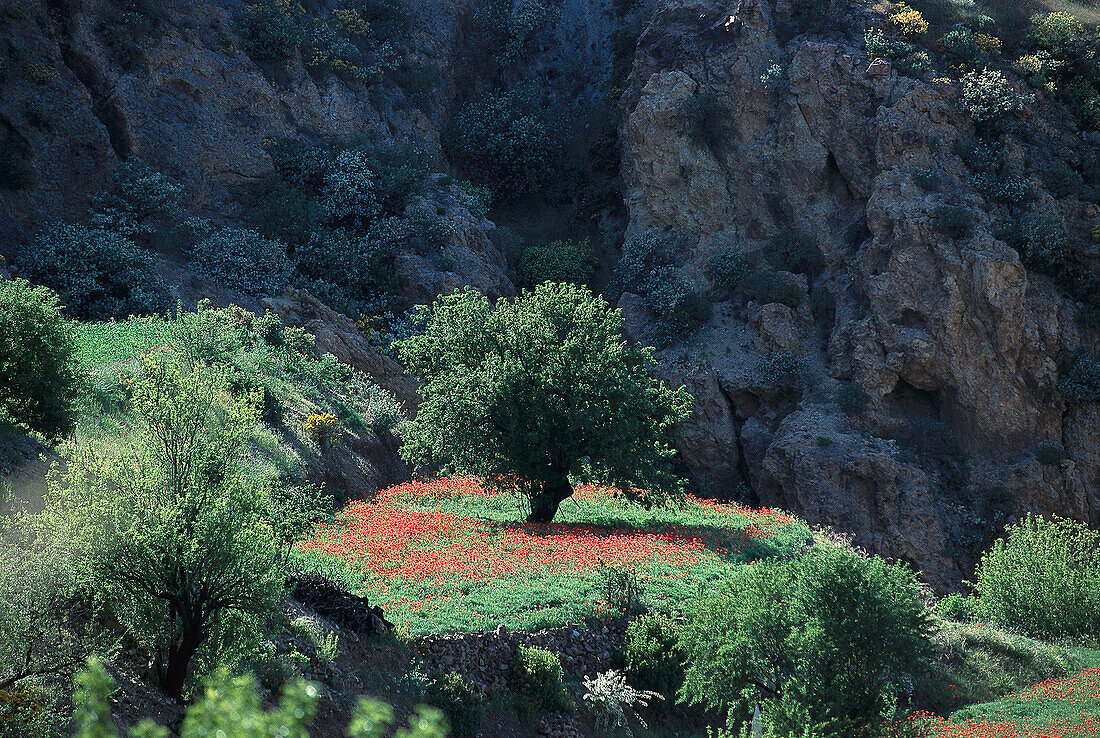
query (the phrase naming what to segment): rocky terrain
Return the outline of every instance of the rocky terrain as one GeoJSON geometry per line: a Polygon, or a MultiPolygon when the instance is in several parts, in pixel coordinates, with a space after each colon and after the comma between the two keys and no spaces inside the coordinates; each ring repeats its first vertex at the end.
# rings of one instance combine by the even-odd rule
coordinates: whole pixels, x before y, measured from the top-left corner
{"type": "MultiPolygon", "coordinates": [[[[676,433],[685,473],[698,494],[775,506],[853,536],[857,545],[913,563],[940,590],[954,589],[971,572],[975,554],[1005,523],[1026,511],[1053,512],[1100,524],[1100,411],[1095,404],[1068,405],[1057,385],[1061,369],[1075,349],[1097,346],[1095,326],[1051,279],[1027,268],[1002,227],[1021,211],[978,194],[959,149],[976,142],[974,123],[958,106],[959,85],[944,78],[916,79],[864,51],[863,30],[884,24],[882,12],[835,3],[822,27],[809,33],[786,0],[668,0],[655,6],[597,0],[562,0],[554,27],[532,41],[520,63],[496,69],[477,56],[469,30],[472,1],[410,2],[412,24],[401,40],[404,55],[437,76],[427,97],[398,77],[367,85],[308,69],[299,55],[284,67],[259,64],[242,51],[233,2],[122,3],[105,0],[6,0],[0,31],[5,52],[0,117],[5,174],[25,181],[0,190],[0,250],[17,272],[21,247],[51,219],[81,220],[118,160],[140,157],[184,186],[184,210],[228,225],[243,220],[250,192],[274,170],[266,140],[363,138],[421,145],[439,185],[424,197],[453,227],[439,259],[406,248],[393,255],[397,294],[411,305],[468,284],[494,296],[513,294],[519,281],[507,245],[517,206],[478,215],[444,177],[460,173],[446,157],[445,132],[461,103],[501,80],[539,79],[546,97],[570,109],[604,105],[611,141],[585,130],[571,146],[617,157],[616,199],[578,233],[600,232],[596,287],[604,287],[624,243],[649,237],[673,245],[672,268],[713,304],[699,327],[664,341],[644,295],[607,289],[627,314],[631,338],[658,344],[658,371],[670,384],[685,384],[695,398],[695,414],[676,433]],[[756,268],[785,238],[812,237],[822,262],[777,276],[795,295],[774,301],[715,285],[710,264],[731,249],[756,268]],[[964,207],[974,215],[968,234],[952,238],[935,226],[941,206],[964,207]],[[684,104],[709,100],[713,131],[702,136],[684,125],[684,104]],[[932,190],[919,186],[913,173],[934,170],[940,183],[932,190]],[[765,370],[778,356],[793,367],[778,380],[765,370]],[[1043,442],[1063,452],[1042,464],[1035,452],[1043,442]],[[611,42],[627,34],[625,53],[611,42]]],[[[1056,197],[1044,182],[1044,166],[1070,151],[1083,157],[1099,145],[1059,105],[1047,101],[1028,112],[1034,134],[1001,133],[1005,161],[1025,178],[1034,204],[1062,215],[1074,237],[1084,242],[1100,214],[1082,195],[1056,197]]],[[[257,303],[317,334],[320,348],[359,368],[414,409],[416,386],[357,326],[305,290],[292,288],[257,303]]],[[[171,246],[155,247],[181,301],[215,293],[215,287],[191,275],[171,246]]],[[[533,210],[553,221],[554,206],[533,210]]]]}

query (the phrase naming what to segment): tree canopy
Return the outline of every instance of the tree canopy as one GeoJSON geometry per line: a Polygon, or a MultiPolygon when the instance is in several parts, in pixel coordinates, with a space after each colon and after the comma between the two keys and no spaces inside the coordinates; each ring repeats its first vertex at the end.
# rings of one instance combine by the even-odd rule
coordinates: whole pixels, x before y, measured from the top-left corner
{"type": "Polygon", "coordinates": [[[50,437],[64,434],[71,429],[75,420],[74,404],[79,392],[79,372],[74,355],[74,341],[67,321],[62,315],[57,295],[45,287],[34,287],[24,280],[0,280],[0,422],[7,420],[50,437]]]}
{"type": "Polygon", "coordinates": [[[423,403],[404,436],[403,455],[417,466],[441,465],[448,472],[478,475],[498,488],[519,491],[531,500],[530,522],[549,522],[573,491],[571,480],[606,483],[620,489],[625,496],[649,504],[680,491],[683,485],[670,468],[673,452],[666,440],[668,427],[688,417],[690,398],[685,389],[671,390],[649,374],[653,351],[623,339],[621,312],[583,287],[550,282],[495,304],[472,288],[442,297],[417,312],[425,331],[398,344],[400,355],[409,370],[421,378],[423,403]]]}

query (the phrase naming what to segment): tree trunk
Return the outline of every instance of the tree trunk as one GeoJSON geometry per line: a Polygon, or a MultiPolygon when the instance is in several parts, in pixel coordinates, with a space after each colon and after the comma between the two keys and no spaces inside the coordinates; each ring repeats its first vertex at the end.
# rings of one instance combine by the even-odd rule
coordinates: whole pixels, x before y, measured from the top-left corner
{"type": "Polygon", "coordinates": [[[544,483],[541,490],[531,498],[531,510],[526,522],[535,523],[548,523],[552,521],[558,509],[561,502],[569,498],[574,491],[566,476],[563,476],[555,480],[544,483]]]}
{"type": "Polygon", "coordinates": [[[171,696],[177,699],[181,698],[185,679],[187,675],[191,661],[204,640],[205,636],[201,627],[193,626],[185,626],[178,642],[172,645],[169,650],[165,672],[160,684],[163,690],[171,696]]]}

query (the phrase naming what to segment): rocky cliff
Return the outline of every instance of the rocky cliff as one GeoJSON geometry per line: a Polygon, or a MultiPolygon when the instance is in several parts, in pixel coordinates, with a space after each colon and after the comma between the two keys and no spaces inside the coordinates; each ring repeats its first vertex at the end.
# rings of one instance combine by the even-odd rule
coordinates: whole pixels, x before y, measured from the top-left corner
{"type": "MultiPolygon", "coordinates": [[[[677,257],[682,268],[706,285],[708,260],[727,243],[764,261],[784,232],[810,235],[825,256],[819,274],[810,274],[809,297],[796,306],[724,297],[696,336],[659,354],[666,378],[689,384],[700,406],[679,433],[685,460],[699,489],[721,495],[743,481],[746,496],[854,534],[858,543],[917,564],[942,586],[959,583],[975,546],[1005,519],[1029,509],[1100,521],[1100,452],[1096,406],[1069,408],[1057,389],[1058,361],[1096,336],[1080,329],[1079,305],[1023,265],[1020,254],[997,235],[997,224],[1019,216],[1007,206],[988,202],[969,185],[968,170],[956,150],[974,141],[974,127],[957,103],[958,86],[948,80],[927,82],[905,77],[883,60],[871,60],[841,25],[823,36],[792,35],[790,11],[761,0],[718,3],[677,0],[664,5],[641,38],[624,102],[624,195],[630,210],[629,231],[688,235],[677,257]],[[731,113],[728,130],[712,145],[698,142],[678,123],[684,100],[710,97],[731,113]],[[776,402],[753,369],[776,351],[794,355],[809,381],[776,402]],[[947,204],[975,213],[968,236],[951,239],[934,228],[936,208],[947,204]],[[1043,466],[1035,456],[1042,441],[1064,447],[1067,459],[1043,466]],[[866,393],[867,408],[845,414],[834,399],[840,393],[866,393]],[[938,193],[919,188],[914,172],[938,171],[938,193]],[[768,85],[767,69],[784,76],[768,85]]],[[[1043,109],[1044,134],[1028,138],[1005,135],[1000,140],[1039,201],[1082,229],[1097,216],[1096,205],[1069,198],[1058,200],[1045,190],[1039,174],[1060,150],[1094,147],[1055,111],[1043,109]]],[[[646,316],[629,294],[622,299],[637,336],[646,336],[646,316]]],[[[872,18],[847,19],[849,29],[873,24],[872,18]]]]}

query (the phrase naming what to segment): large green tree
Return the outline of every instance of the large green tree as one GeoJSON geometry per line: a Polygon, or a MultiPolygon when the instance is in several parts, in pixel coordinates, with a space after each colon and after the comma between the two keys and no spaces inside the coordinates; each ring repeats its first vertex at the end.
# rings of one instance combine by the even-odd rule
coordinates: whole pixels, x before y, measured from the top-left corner
{"type": "Polygon", "coordinates": [[[129,418],[73,445],[66,453],[67,472],[51,484],[46,508],[36,522],[44,537],[67,542],[72,577],[78,589],[94,592],[113,615],[153,653],[162,689],[180,697],[196,656],[205,648],[212,662],[225,661],[246,633],[259,634],[259,626],[273,609],[282,587],[274,532],[266,521],[266,480],[250,466],[245,447],[257,423],[257,393],[231,393],[226,370],[199,362],[188,352],[163,347],[142,357],[140,369],[125,382],[133,412],[129,418]]]}
{"type": "Polygon", "coordinates": [[[6,420],[49,436],[58,436],[70,431],[75,420],[74,404],[79,394],[79,371],[74,355],[74,343],[68,321],[62,315],[57,295],[45,287],[35,287],[23,279],[5,280],[0,277],[0,423],[6,420]]]}
{"type": "Polygon", "coordinates": [[[598,481],[616,486],[628,497],[647,504],[682,489],[668,462],[674,454],[665,437],[669,426],[689,416],[690,397],[683,388],[673,391],[651,376],[652,351],[622,338],[623,314],[582,286],[547,282],[510,300],[501,298],[495,305],[473,288],[440,297],[433,305],[419,308],[425,331],[398,344],[405,366],[421,379],[422,405],[405,434],[402,452],[409,461],[422,466],[440,464],[444,471],[477,475],[499,488],[519,491],[531,501],[530,522],[549,522],[573,491],[571,480],[598,481]]]}

